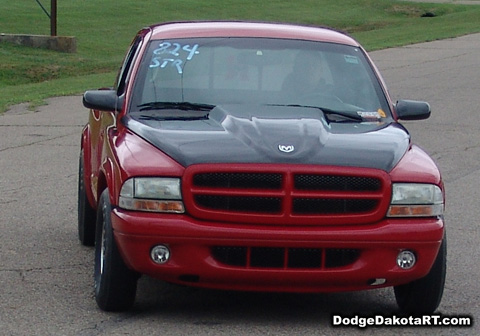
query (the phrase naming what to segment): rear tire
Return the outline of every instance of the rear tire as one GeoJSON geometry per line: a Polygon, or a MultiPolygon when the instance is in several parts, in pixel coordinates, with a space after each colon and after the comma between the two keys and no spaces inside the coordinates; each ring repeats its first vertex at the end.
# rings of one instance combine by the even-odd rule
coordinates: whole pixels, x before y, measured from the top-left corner
{"type": "Polygon", "coordinates": [[[397,303],[402,312],[412,315],[432,314],[439,306],[443,293],[446,275],[447,240],[445,235],[434,263],[430,271],[425,277],[407,284],[393,287],[397,303]]]}
{"type": "Polygon", "coordinates": [[[130,270],[125,264],[118,250],[114,237],[111,222],[111,207],[108,188],[102,194],[100,198],[97,214],[97,225],[95,247],[95,267],[94,272],[95,294],[96,301],[100,309],[107,311],[124,311],[129,309],[133,306],[135,299],[137,284],[138,274],[130,270]]]}
{"type": "Polygon", "coordinates": [[[78,185],[78,198],[77,203],[78,213],[78,236],[80,241],[82,245],[87,246],[94,246],[95,240],[95,233],[96,211],[90,205],[86,195],[84,169],[83,150],[80,155],[79,162],[78,185]]]}

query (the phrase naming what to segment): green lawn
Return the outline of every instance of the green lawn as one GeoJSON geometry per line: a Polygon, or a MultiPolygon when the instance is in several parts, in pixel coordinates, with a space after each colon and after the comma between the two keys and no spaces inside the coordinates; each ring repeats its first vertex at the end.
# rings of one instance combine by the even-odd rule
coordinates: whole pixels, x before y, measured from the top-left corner
{"type": "MultiPolygon", "coordinates": [[[[29,101],[34,105],[39,104],[47,97],[82,93],[86,89],[112,85],[123,55],[135,33],[144,26],[163,21],[224,19],[290,22],[317,25],[325,25],[346,31],[358,40],[369,50],[373,50],[431,40],[447,38],[480,31],[480,6],[414,3],[389,0],[272,0],[268,1],[248,0],[144,0],[140,1],[124,0],[60,0],[58,4],[58,35],[77,37],[78,53],[68,54],[16,46],[5,43],[0,44],[0,112],[5,110],[9,105],[29,101]],[[428,12],[434,13],[435,17],[421,17],[428,12]]],[[[0,0],[0,33],[50,35],[49,19],[34,0],[0,0]]],[[[49,10],[50,0],[39,0],[49,10]]]]}

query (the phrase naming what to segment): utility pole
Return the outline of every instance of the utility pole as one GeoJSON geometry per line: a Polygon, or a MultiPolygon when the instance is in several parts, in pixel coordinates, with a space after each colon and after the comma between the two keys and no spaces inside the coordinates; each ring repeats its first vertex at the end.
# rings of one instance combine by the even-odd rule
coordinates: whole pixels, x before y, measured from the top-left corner
{"type": "Polygon", "coordinates": [[[49,13],[39,0],[35,0],[47,16],[49,17],[50,21],[50,26],[51,36],[57,36],[57,0],[51,0],[51,4],[50,13],[49,13]]]}
{"type": "Polygon", "coordinates": [[[50,16],[51,26],[51,36],[57,36],[57,0],[51,0],[51,12],[50,16]]]}

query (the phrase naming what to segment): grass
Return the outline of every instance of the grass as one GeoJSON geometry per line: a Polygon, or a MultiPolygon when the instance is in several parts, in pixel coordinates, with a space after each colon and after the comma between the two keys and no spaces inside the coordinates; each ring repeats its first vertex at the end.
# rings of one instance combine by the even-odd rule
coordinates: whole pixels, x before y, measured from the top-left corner
{"type": "MultiPolygon", "coordinates": [[[[78,52],[74,55],[45,50],[28,48],[4,43],[0,44],[0,113],[10,105],[28,101],[35,105],[41,104],[44,99],[51,96],[78,94],[88,89],[112,85],[118,68],[129,44],[136,32],[144,26],[164,21],[221,19],[276,21],[329,26],[346,31],[358,40],[370,51],[385,48],[452,37],[480,31],[480,6],[414,3],[390,0],[272,0],[268,1],[248,0],[145,0],[139,1],[119,0],[86,1],[72,0],[58,1],[58,35],[77,37],[78,52]],[[421,16],[427,12],[434,13],[436,17],[426,18],[421,16]]],[[[50,35],[49,19],[34,0],[0,0],[0,33],[50,35]]],[[[49,9],[50,0],[39,0],[49,9]]]]}

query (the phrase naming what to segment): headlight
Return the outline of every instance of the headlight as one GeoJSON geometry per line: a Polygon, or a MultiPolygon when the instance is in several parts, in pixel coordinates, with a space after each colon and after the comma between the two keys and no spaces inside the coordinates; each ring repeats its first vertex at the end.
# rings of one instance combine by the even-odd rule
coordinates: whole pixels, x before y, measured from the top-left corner
{"type": "Polygon", "coordinates": [[[120,193],[119,204],[120,208],[131,210],[157,212],[184,213],[184,207],[181,194],[180,179],[176,178],[139,177],[128,179],[123,185],[120,193]]]}
{"type": "Polygon", "coordinates": [[[396,183],[392,185],[392,197],[390,207],[387,214],[388,217],[430,217],[443,215],[444,203],[442,190],[438,186],[430,184],[404,183],[396,183]]]}

